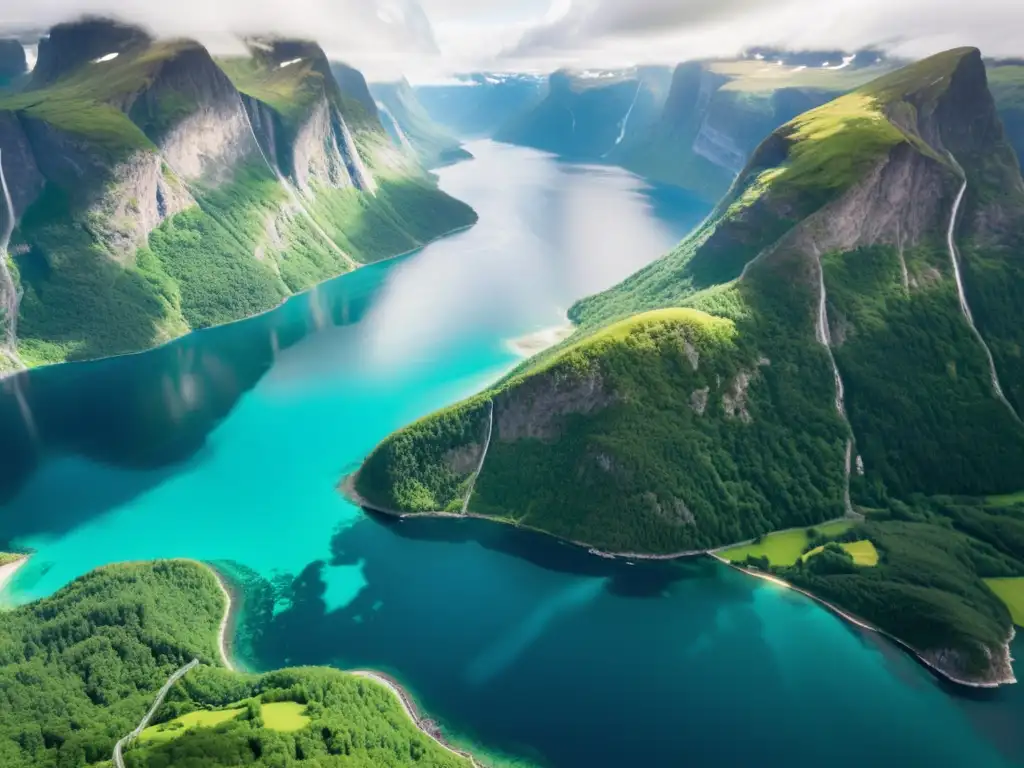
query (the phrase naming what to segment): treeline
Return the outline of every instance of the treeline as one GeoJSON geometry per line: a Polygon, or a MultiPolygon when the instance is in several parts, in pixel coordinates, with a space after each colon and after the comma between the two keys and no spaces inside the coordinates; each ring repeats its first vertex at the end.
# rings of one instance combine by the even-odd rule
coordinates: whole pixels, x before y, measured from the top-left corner
{"type": "Polygon", "coordinates": [[[189,674],[170,694],[158,718],[163,722],[193,710],[242,704],[246,709],[239,718],[215,727],[192,729],[166,742],[141,743],[131,748],[125,755],[128,768],[212,768],[238,765],[279,766],[305,763],[324,767],[387,768],[415,765],[424,767],[449,768],[468,766],[469,762],[447,751],[415,727],[392,692],[374,682],[330,669],[310,668],[277,671],[259,676],[242,676],[220,669],[201,667],[189,674]],[[290,733],[266,728],[257,702],[293,701],[306,705],[305,714],[312,720],[306,727],[290,733]]]}
{"type": "Polygon", "coordinates": [[[82,577],[50,598],[4,613],[0,626],[0,764],[5,767],[70,768],[109,759],[116,740],[134,728],[152,703],[155,694],[172,672],[195,658],[214,664],[217,629],[223,610],[223,597],[211,572],[196,564],[175,561],[143,565],[110,565],[82,577]]]}

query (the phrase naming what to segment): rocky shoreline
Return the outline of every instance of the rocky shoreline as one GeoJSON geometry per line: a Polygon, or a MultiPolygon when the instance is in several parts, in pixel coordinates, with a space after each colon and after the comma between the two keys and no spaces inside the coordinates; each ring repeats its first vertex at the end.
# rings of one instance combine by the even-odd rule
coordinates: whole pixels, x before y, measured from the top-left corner
{"type": "Polygon", "coordinates": [[[418,729],[448,751],[469,761],[475,768],[479,768],[479,765],[471,754],[465,751],[455,748],[446,741],[438,724],[420,713],[413,700],[397,680],[385,674],[370,670],[351,670],[349,674],[373,681],[388,688],[399,700],[407,716],[411,719],[418,729]]]}
{"type": "Polygon", "coordinates": [[[991,689],[1017,682],[1012,666],[1011,644],[1015,637],[1015,629],[1011,628],[1010,635],[1004,643],[999,656],[990,667],[991,675],[980,679],[963,677],[959,669],[951,668],[953,660],[958,659],[960,655],[953,650],[922,652],[896,636],[868,622],[809,592],[773,575],[739,566],[710,551],[708,556],[729,567],[747,575],[765,580],[796,592],[812,600],[847,622],[859,628],[879,634],[908,652],[911,656],[941,679],[957,685],[975,689],[991,689]]]}

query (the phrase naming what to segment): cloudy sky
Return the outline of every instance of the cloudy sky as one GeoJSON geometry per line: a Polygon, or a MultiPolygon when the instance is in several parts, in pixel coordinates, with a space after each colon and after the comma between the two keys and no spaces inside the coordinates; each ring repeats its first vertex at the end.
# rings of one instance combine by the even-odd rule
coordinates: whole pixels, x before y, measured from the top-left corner
{"type": "Polygon", "coordinates": [[[780,45],[789,48],[853,48],[876,44],[902,55],[916,56],[959,45],[977,45],[989,56],[1024,55],[1024,3],[1020,0],[713,0],[173,0],[28,0],[3,3],[0,25],[9,28],[39,28],[86,13],[111,15],[146,25],[159,34],[195,36],[214,48],[228,50],[238,34],[274,32],[316,38],[332,54],[366,70],[371,77],[386,78],[402,72],[419,81],[474,69],[549,71],[560,66],[610,67],[734,54],[751,45],[780,45]]]}

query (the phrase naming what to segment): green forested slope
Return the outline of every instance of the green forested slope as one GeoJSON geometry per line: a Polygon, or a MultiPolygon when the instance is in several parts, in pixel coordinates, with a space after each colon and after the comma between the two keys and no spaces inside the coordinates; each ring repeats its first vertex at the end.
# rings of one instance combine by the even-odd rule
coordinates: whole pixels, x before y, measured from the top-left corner
{"type": "MultiPolygon", "coordinates": [[[[579,330],[562,345],[527,363],[493,389],[390,436],[369,456],[356,479],[357,492],[372,506],[403,512],[459,511],[471,486],[468,510],[614,551],[657,553],[709,548],[844,515],[848,470],[852,503],[886,509],[895,499],[940,494],[978,495],[1019,491],[1024,465],[1024,429],[1013,408],[1024,382],[1019,360],[1024,186],[988,90],[979,52],[957,48],[890,74],[792,120],[763,142],[712,217],[673,251],[610,290],[579,302],[569,313],[579,330]],[[961,308],[947,234],[955,207],[953,237],[976,333],[961,308]],[[473,480],[493,404],[493,433],[480,476],[473,480]],[[999,399],[985,348],[1010,405],[999,399]]],[[[888,593],[923,623],[907,635],[918,648],[934,651],[952,675],[980,675],[981,658],[990,659],[989,677],[1000,678],[1010,620],[979,580],[1018,564],[971,569],[968,592],[951,583],[939,595],[902,593],[897,540],[906,530],[860,532],[877,546],[884,560],[850,592],[822,582],[821,591],[897,633],[906,625],[894,614],[874,610],[888,593]],[[970,604],[970,589],[986,593],[985,619],[953,605],[938,609],[951,591],[970,604]]],[[[992,519],[963,532],[978,538],[992,519]]],[[[811,558],[827,565],[842,550],[811,558]]]]}
{"type": "MultiPolygon", "coordinates": [[[[119,26],[89,21],[92,47],[106,30],[114,59],[69,58],[41,65],[54,71],[19,94],[0,97],[0,139],[4,175],[12,195],[17,224],[10,243],[9,264],[20,298],[17,350],[25,366],[138,351],[196,328],[238,319],[273,307],[289,295],[365,263],[402,253],[476,219],[471,209],[439,191],[432,179],[394,150],[376,116],[340,88],[316,43],[280,40],[252,48],[252,56],[215,62],[201,46],[191,41],[154,41],[140,32],[124,40],[119,26]]],[[[80,23],[62,26],[61,45],[73,55],[80,23]]]]}
{"type": "Polygon", "coordinates": [[[0,623],[0,764],[7,766],[78,766],[109,759],[118,738],[132,730],[152,703],[154,695],[170,674],[195,657],[210,664],[217,658],[216,633],[223,610],[223,599],[211,572],[190,562],[168,562],[149,565],[112,565],[82,577],[52,597],[3,614],[0,623]]]}
{"type": "Polygon", "coordinates": [[[224,670],[201,667],[190,673],[170,694],[158,718],[162,723],[186,712],[240,706],[246,710],[235,719],[215,727],[172,732],[172,737],[158,742],[140,742],[125,754],[128,768],[212,767],[241,765],[274,766],[300,761],[323,767],[394,768],[413,766],[448,768],[468,765],[468,761],[442,748],[412,724],[395,695],[380,684],[331,669],[313,668],[283,670],[260,675],[237,675],[224,670]],[[293,701],[305,706],[303,712],[310,722],[296,731],[280,731],[264,719],[260,704],[293,701]]]}
{"type": "Polygon", "coordinates": [[[216,667],[218,626],[223,614],[223,596],[211,571],[195,562],[169,561],[107,566],[80,578],[50,598],[4,613],[0,622],[0,763],[7,768],[71,768],[110,761],[115,742],[135,728],[170,674],[196,657],[202,662],[173,687],[154,722],[163,722],[186,712],[220,707],[241,701],[290,701],[305,704],[310,723],[295,732],[281,733],[248,716],[217,728],[183,732],[167,743],[129,747],[125,762],[134,767],[249,765],[281,765],[286,759],[309,759],[322,766],[461,766],[468,762],[444,750],[412,724],[391,692],[376,683],[329,669],[286,670],[257,676],[238,674],[216,667]]]}

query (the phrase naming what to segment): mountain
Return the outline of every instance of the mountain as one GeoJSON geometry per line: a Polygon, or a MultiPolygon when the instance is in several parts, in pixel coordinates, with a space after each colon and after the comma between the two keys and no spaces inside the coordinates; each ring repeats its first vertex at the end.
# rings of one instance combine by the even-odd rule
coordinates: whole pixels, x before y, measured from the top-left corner
{"type": "Polygon", "coordinates": [[[395,83],[378,83],[373,85],[372,92],[382,117],[382,122],[396,144],[415,155],[425,167],[430,168],[446,165],[473,157],[461,145],[459,139],[446,129],[434,122],[420,103],[413,89],[405,79],[395,83]]]}
{"type": "Polygon", "coordinates": [[[136,352],[195,329],[239,319],[274,307],[289,295],[368,262],[399,254],[476,219],[470,208],[440,192],[414,160],[395,149],[381,125],[360,75],[339,85],[322,50],[313,42],[273,39],[248,41],[250,56],[215,61],[203,47],[190,40],[156,40],[141,30],[100,19],[57,25],[40,44],[38,61],[25,91],[0,98],[0,166],[6,197],[0,248],[8,253],[0,283],[4,320],[3,350],[10,365],[31,365],[136,352]]]}
{"type": "Polygon", "coordinates": [[[1020,307],[1024,306],[1024,182],[998,118],[979,51],[959,48],[896,71],[791,120],[761,143],[711,217],[673,251],[605,293],[583,300],[569,311],[578,328],[573,337],[474,397],[395,433],[373,451],[354,480],[354,489],[367,507],[400,513],[470,513],[540,530],[607,551],[646,554],[700,551],[757,538],[769,532],[844,517],[883,554],[876,570],[857,570],[835,552],[809,570],[787,563],[786,577],[897,635],[951,677],[1005,681],[1010,615],[981,577],[1024,575],[1024,520],[1008,513],[996,522],[1005,535],[978,539],[997,528],[991,509],[920,505],[913,515],[902,500],[1020,491],[1024,451],[1024,372],[1020,307]],[[956,576],[942,552],[964,551],[956,576]],[[953,528],[967,532],[952,542],[953,528]]]}
{"type": "Polygon", "coordinates": [[[28,71],[27,62],[24,48],[20,41],[15,39],[0,39],[0,88],[9,86],[28,71]]]}
{"type": "Polygon", "coordinates": [[[1022,169],[1024,169],[1024,60],[989,62],[988,73],[991,90],[1008,139],[1015,150],[1022,169]]]}
{"type": "Polygon", "coordinates": [[[534,147],[572,159],[604,159],[630,137],[641,134],[654,120],[667,96],[671,75],[667,68],[648,67],[622,71],[559,71],[549,76],[546,97],[531,109],[508,121],[495,135],[496,139],[509,143],[534,147]]]}
{"type": "Polygon", "coordinates": [[[501,141],[543,149],[570,159],[618,164],[654,181],[680,186],[713,204],[725,193],[756,147],[769,133],[798,115],[872,79],[891,67],[887,61],[874,53],[800,52],[754,49],[744,59],[682,63],[671,72],[665,68],[651,67],[622,71],[555,72],[550,78],[545,99],[502,125],[495,135],[501,141]]]}
{"type": "Polygon", "coordinates": [[[530,75],[506,73],[475,73],[462,76],[449,83],[416,85],[414,91],[420,103],[434,122],[461,137],[491,137],[506,123],[531,108],[544,97],[544,79],[530,75]]]}

